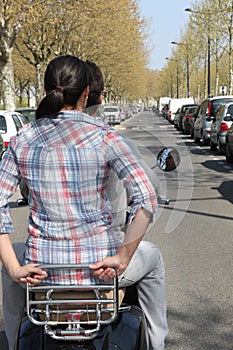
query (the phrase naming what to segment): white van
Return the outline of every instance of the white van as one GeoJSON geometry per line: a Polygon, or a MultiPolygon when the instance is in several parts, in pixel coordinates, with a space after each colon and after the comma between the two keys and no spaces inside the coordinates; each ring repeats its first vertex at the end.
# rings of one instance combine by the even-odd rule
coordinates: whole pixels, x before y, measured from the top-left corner
{"type": "Polygon", "coordinates": [[[175,114],[179,107],[180,108],[182,105],[187,104],[194,104],[194,98],[190,97],[188,98],[178,98],[170,99],[168,106],[169,105],[168,111],[167,118],[172,124],[174,122],[175,114]]]}
{"type": "Polygon", "coordinates": [[[169,103],[170,97],[160,97],[159,102],[159,114],[162,114],[162,110],[165,105],[169,103]]]}

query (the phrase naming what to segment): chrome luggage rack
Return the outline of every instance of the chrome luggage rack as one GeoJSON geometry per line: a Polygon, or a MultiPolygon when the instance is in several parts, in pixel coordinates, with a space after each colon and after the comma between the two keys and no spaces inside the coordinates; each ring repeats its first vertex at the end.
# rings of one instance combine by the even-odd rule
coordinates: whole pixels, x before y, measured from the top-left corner
{"type": "MultiPolygon", "coordinates": [[[[115,270],[114,279],[107,284],[75,285],[68,286],[66,285],[41,285],[31,286],[27,285],[26,302],[27,315],[31,322],[38,326],[43,326],[45,333],[54,339],[61,340],[75,340],[79,341],[92,339],[96,337],[102,326],[109,324],[116,320],[119,312],[129,311],[130,306],[119,306],[119,292],[123,290],[118,290],[118,278],[115,270]]],[[[75,265],[41,265],[40,267],[44,269],[89,269],[88,265],[79,264],[75,265]]]]}

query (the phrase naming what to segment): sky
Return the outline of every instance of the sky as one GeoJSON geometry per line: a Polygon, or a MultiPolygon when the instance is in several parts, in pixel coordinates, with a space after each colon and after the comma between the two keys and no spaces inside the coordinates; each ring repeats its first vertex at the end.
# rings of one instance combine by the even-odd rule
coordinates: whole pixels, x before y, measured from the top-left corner
{"type": "Polygon", "coordinates": [[[149,22],[149,29],[151,33],[150,38],[150,45],[153,49],[150,56],[150,61],[149,67],[152,69],[162,69],[166,65],[167,61],[165,58],[171,56],[172,49],[174,49],[174,45],[171,44],[171,41],[175,41],[179,42],[181,35],[181,30],[185,28],[185,25],[188,21],[189,17],[189,13],[185,12],[185,8],[191,7],[191,1],[187,0],[139,0],[138,3],[141,10],[142,14],[149,22]]]}

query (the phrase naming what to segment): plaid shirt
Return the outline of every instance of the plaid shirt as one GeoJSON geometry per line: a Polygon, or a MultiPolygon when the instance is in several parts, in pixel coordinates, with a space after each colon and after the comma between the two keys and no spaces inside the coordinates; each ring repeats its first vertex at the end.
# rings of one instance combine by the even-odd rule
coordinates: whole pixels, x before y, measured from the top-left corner
{"type": "MultiPolygon", "coordinates": [[[[154,214],[156,207],[155,192],[143,170],[123,139],[116,131],[100,121],[80,112],[72,111],[59,113],[55,119],[45,118],[36,121],[23,127],[16,136],[11,139],[7,152],[0,165],[0,233],[13,233],[13,227],[8,204],[10,197],[16,190],[22,177],[29,188],[29,203],[30,211],[28,229],[29,234],[26,244],[25,263],[56,264],[90,263],[98,261],[104,257],[115,255],[121,243],[111,224],[112,220],[111,206],[106,197],[106,184],[110,168],[116,172],[119,178],[123,179],[132,200],[130,217],[130,221],[142,206],[154,214]]],[[[48,278],[48,282],[71,284],[80,280],[84,283],[90,283],[90,275],[60,271],[56,271],[53,275],[48,278]]]]}

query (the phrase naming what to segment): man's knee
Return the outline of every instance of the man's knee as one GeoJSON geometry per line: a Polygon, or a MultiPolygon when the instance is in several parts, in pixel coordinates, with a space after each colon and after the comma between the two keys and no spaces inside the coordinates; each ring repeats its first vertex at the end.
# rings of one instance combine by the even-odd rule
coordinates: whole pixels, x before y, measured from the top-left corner
{"type": "Polygon", "coordinates": [[[160,250],[153,242],[147,241],[142,241],[139,246],[139,248],[147,258],[148,260],[149,258],[154,265],[156,271],[159,271],[164,272],[164,264],[162,254],[160,250]]]}

